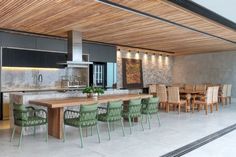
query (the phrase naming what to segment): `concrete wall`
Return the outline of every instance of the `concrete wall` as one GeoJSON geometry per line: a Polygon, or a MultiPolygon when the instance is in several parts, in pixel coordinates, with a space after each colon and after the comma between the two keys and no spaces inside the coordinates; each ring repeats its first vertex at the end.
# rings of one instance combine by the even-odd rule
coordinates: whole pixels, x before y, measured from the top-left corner
{"type": "Polygon", "coordinates": [[[143,80],[144,87],[147,87],[149,83],[150,84],[171,84],[172,80],[172,74],[173,58],[171,57],[158,56],[148,55],[141,53],[138,54],[134,52],[129,52],[122,50],[120,53],[118,50],[117,57],[117,86],[118,88],[122,88],[123,87],[123,83],[122,64],[122,58],[127,58],[142,59],[143,80]]]}
{"type": "Polygon", "coordinates": [[[232,97],[236,97],[236,84],[236,52],[221,52],[217,53],[200,54],[181,56],[177,56],[174,58],[173,75],[173,81],[172,83],[205,83],[227,83],[232,84],[232,97]]]}

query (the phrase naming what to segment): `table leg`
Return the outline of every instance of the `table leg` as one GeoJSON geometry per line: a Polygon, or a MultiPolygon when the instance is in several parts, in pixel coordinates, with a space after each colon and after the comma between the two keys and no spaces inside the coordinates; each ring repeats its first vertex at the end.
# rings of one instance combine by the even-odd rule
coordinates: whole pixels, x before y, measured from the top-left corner
{"type": "Polygon", "coordinates": [[[63,113],[64,109],[62,108],[48,108],[48,131],[49,135],[50,135],[59,139],[63,138],[62,137],[62,135],[63,131],[62,133],[63,117],[63,113]]]}

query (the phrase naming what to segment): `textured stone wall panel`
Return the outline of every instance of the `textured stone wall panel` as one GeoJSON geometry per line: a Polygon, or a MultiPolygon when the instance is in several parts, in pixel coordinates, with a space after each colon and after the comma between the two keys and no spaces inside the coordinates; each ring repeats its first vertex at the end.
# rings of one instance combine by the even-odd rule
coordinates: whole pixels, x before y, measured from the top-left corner
{"type": "Polygon", "coordinates": [[[123,82],[122,63],[122,58],[138,59],[142,59],[143,80],[144,86],[145,87],[147,87],[149,83],[150,84],[159,84],[157,83],[164,84],[171,84],[172,80],[172,75],[173,59],[172,57],[168,57],[167,60],[165,56],[154,56],[151,54],[147,55],[143,53],[135,54],[137,53],[133,52],[121,51],[122,52],[117,52],[117,82],[118,80],[117,85],[118,88],[122,88],[123,86],[123,82]]]}

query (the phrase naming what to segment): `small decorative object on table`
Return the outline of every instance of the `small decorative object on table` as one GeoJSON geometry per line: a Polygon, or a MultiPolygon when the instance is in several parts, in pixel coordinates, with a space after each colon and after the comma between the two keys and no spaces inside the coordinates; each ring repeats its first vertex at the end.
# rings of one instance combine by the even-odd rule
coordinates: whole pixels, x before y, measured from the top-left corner
{"type": "Polygon", "coordinates": [[[100,96],[98,95],[104,94],[104,89],[100,87],[87,86],[83,91],[83,93],[86,93],[88,98],[97,98],[100,96]]]}

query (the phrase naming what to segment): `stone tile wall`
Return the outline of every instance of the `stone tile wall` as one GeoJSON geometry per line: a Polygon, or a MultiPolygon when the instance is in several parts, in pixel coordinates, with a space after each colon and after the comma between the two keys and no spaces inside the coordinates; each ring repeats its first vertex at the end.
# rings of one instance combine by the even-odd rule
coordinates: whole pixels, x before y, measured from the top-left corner
{"type": "Polygon", "coordinates": [[[2,79],[2,84],[1,84],[3,92],[5,90],[23,89],[27,89],[42,88],[40,89],[46,88],[61,87],[61,77],[66,75],[68,76],[72,76],[72,75],[76,76],[80,76],[81,82],[82,83],[86,85],[87,83],[88,78],[87,74],[88,74],[87,70],[83,68],[82,69],[76,68],[69,68],[66,70],[67,69],[47,70],[28,70],[30,69],[24,70],[13,70],[3,69],[1,73],[2,79]],[[43,79],[42,83],[39,84],[39,86],[36,86],[35,76],[37,76],[42,73],[43,79]]]}
{"type": "Polygon", "coordinates": [[[140,52],[139,54],[135,52],[129,52],[122,50],[119,52],[118,50],[117,55],[117,86],[118,88],[122,88],[123,87],[123,83],[122,65],[122,58],[129,58],[138,59],[142,59],[143,79],[144,87],[147,87],[149,83],[150,84],[171,84],[172,80],[172,76],[173,58],[171,57],[159,56],[155,56],[151,54],[148,55],[144,53],[140,52]]]}

